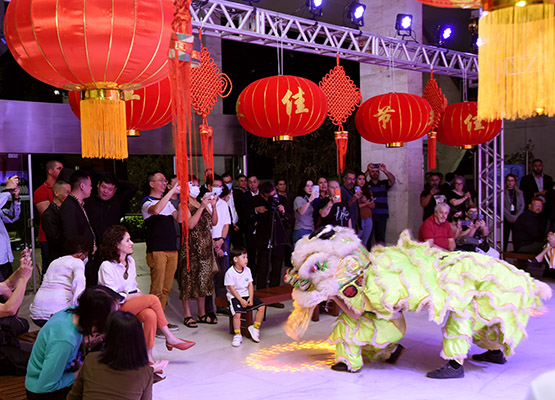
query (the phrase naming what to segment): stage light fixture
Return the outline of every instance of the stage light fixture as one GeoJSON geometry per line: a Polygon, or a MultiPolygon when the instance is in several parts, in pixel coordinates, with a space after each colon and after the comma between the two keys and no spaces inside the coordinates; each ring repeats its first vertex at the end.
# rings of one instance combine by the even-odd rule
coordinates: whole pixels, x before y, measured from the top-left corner
{"type": "Polygon", "coordinates": [[[395,26],[396,32],[397,30],[397,35],[399,35],[403,37],[412,35],[412,28],[413,16],[410,14],[397,14],[395,26]]]}
{"type": "Polygon", "coordinates": [[[321,16],[323,15],[323,5],[324,1],[322,0],[306,0],[306,4],[310,12],[311,13],[312,13],[314,17],[321,16]]]}
{"type": "Polygon", "coordinates": [[[453,28],[449,25],[440,25],[437,27],[436,34],[436,43],[440,46],[444,46],[452,39],[453,35],[453,28]]]}
{"type": "Polygon", "coordinates": [[[349,9],[349,14],[351,22],[355,25],[361,28],[364,24],[364,14],[366,9],[366,5],[362,4],[358,1],[354,1],[350,4],[349,9]]]}

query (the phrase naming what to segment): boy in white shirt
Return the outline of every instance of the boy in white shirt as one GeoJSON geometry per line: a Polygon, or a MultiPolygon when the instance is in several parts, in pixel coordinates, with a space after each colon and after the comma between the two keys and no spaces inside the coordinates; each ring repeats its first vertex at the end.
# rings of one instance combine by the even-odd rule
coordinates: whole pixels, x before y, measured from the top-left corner
{"type": "Polygon", "coordinates": [[[260,342],[260,335],[259,328],[264,315],[265,305],[254,293],[252,276],[250,270],[247,266],[248,262],[248,258],[246,249],[242,247],[234,247],[230,252],[230,257],[233,263],[232,267],[228,269],[225,275],[224,282],[227,289],[227,297],[230,304],[230,310],[233,316],[234,336],[232,342],[232,346],[237,347],[241,345],[242,341],[242,337],[240,328],[241,324],[241,314],[251,310],[257,310],[254,319],[255,323],[247,328],[254,342],[260,342]]]}

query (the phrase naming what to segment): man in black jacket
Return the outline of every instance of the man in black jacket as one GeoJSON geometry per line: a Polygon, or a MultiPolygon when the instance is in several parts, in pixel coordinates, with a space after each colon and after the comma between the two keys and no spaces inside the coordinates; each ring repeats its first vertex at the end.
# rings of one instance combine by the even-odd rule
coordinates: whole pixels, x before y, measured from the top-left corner
{"type": "MultiPolygon", "coordinates": [[[[60,213],[61,206],[70,193],[71,189],[70,184],[62,180],[57,180],[52,187],[53,195],[53,200],[43,213],[42,218],[42,226],[47,240],[49,255],[52,261],[64,255],[63,253],[64,239],[62,223],[60,213]]],[[[43,265],[43,275],[45,274],[48,265],[43,265]]]]}
{"type": "Polygon", "coordinates": [[[541,197],[545,202],[546,195],[549,189],[553,188],[554,183],[552,177],[543,173],[543,162],[539,159],[535,159],[532,163],[532,173],[529,174],[523,177],[520,182],[520,189],[523,193],[526,206],[529,205],[534,196],[541,197]]]}
{"type": "Polygon", "coordinates": [[[113,173],[103,174],[97,185],[97,195],[85,199],[85,209],[90,220],[90,223],[95,233],[98,242],[101,243],[104,232],[111,226],[119,224],[121,219],[124,215],[125,209],[137,190],[137,185],[127,181],[119,181],[117,177],[113,173]]]}
{"type": "Polygon", "coordinates": [[[92,186],[90,176],[86,173],[79,170],[73,173],[70,178],[71,192],[62,204],[60,208],[60,215],[63,231],[64,242],[70,237],[78,235],[86,238],[92,251],[90,252],[89,261],[86,266],[85,274],[87,286],[95,285],[98,279],[98,269],[90,262],[96,252],[98,244],[96,237],[84,207],[84,200],[91,196],[92,186]]]}
{"type": "Polygon", "coordinates": [[[256,220],[255,233],[255,238],[257,257],[257,264],[258,268],[256,284],[258,289],[267,288],[269,283],[270,287],[280,286],[281,280],[281,274],[284,258],[284,250],[286,246],[290,246],[287,226],[293,222],[293,214],[286,198],[277,194],[275,187],[272,182],[265,182],[260,187],[260,194],[254,197],[252,203],[254,210],[256,220]]]}
{"type": "Polygon", "coordinates": [[[540,197],[533,197],[528,207],[517,219],[514,226],[513,235],[513,244],[516,251],[522,253],[532,253],[536,254],[542,251],[545,241],[547,220],[542,216],[543,203],[540,197]]]}

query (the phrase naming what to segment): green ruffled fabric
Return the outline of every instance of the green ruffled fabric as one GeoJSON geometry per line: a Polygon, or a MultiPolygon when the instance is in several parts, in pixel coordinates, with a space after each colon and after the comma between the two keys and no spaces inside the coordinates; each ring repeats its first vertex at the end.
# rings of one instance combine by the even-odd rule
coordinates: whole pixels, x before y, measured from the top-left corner
{"type": "MultiPolygon", "coordinates": [[[[443,325],[444,343],[443,356],[448,359],[466,356],[471,337],[478,346],[486,348],[503,348],[505,355],[512,355],[515,347],[526,335],[526,325],[529,317],[542,311],[542,305],[534,279],[528,274],[505,262],[475,253],[461,252],[445,252],[411,240],[409,235],[403,233],[397,246],[374,248],[369,255],[371,263],[364,274],[363,286],[359,289],[354,281],[343,286],[339,296],[354,309],[373,312],[377,319],[392,320],[399,317],[399,311],[415,311],[428,310],[430,320],[443,325]]],[[[374,344],[370,336],[377,332],[375,324],[365,333],[367,321],[363,320],[354,324],[341,317],[329,339],[333,342],[341,338],[361,345],[374,344]]]]}

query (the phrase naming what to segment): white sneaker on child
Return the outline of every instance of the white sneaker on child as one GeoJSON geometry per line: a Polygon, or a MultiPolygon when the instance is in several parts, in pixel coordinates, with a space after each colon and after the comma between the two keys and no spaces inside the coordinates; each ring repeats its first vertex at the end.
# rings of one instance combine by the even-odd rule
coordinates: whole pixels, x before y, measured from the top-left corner
{"type": "Polygon", "coordinates": [[[241,345],[242,341],[242,335],[240,334],[235,334],[232,341],[232,346],[235,347],[239,347],[241,345]]]}
{"type": "Polygon", "coordinates": [[[258,343],[259,341],[260,343],[260,333],[259,329],[255,328],[254,325],[252,325],[248,327],[248,331],[250,334],[253,341],[258,343]]]}

